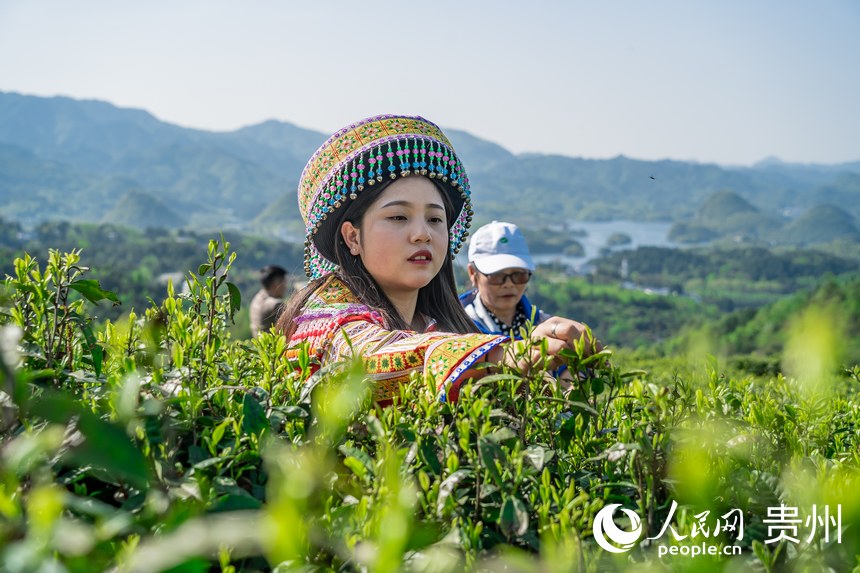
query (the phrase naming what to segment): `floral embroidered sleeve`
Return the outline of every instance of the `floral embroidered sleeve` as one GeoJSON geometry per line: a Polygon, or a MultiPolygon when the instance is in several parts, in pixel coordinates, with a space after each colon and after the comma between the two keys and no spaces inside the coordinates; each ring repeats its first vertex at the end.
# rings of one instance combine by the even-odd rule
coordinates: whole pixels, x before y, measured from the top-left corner
{"type": "Polygon", "coordinates": [[[370,377],[376,381],[376,400],[383,404],[390,403],[400,385],[408,381],[412,372],[419,370],[436,381],[440,400],[457,400],[460,384],[467,378],[467,371],[477,363],[493,348],[508,339],[502,336],[475,334],[456,334],[436,332],[421,333],[387,329],[381,316],[367,306],[357,303],[343,283],[333,278],[325,283],[309,300],[305,310],[297,321],[297,329],[290,341],[291,353],[302,340],[309,343],[311,353],[322,363],[345,359],[355,355],[361,356],[370,377]]]}
{"type": "Polygon", "coordinates": [[[346,342],[346,336],[353,346],[353,351],[363,358],[369,375],[377,382],[377,401],[389,400],[397,394],[399,385],[408,382],[411,372],[421,369],[424,375],[435,380],[440,400],[457,400],[460,384],[466,379],[465,373],[482,359],[492,348],[505,341],[506,337],[492,335],[470,334],[465,335],[435,332],[423,333],[387,330],[381,325],[358,319],[344,324],[342,332],[347,336],[336,334],[332,342],[330,354],[337,358],[351,355],[346,342]]]}

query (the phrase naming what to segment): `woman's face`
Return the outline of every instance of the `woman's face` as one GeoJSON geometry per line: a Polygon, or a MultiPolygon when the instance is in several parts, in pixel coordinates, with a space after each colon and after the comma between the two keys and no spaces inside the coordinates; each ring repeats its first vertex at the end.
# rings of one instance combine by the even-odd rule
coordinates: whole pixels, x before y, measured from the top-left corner
{"type": "MultiPolygon", "coordinates": [[[[505,278],[504,283],[500,285],[490,284],[487,276],[478,271],[474,264],[469,264],[468,271],[472,284],[476,287],[485,306],[496,314],[513,312],[524,294],[528,284],[515,284],[510,277],[505,278]]],[[[493,274],[504,276],[516,272],[529,272],[523,268],[507,268],[493,274]]]]}
{"type": "Polygon", "coordinates": [[[430,180],[422,176],[410,176],[393,181],[368,208],[358,228],[348,221],[342,224],[341,233],[353,256],[360,256],[365,267],[389,298],[415,293],[430,282],[441,269],[448,251],[448,229],[445,209],[440,191],[430,180]]]}

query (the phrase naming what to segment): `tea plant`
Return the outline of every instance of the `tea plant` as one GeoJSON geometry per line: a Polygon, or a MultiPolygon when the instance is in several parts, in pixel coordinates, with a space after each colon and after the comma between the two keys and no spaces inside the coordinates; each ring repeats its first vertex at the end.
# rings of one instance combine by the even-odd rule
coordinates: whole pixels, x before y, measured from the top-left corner
{"type": "Polygon", "coordinates": [[[492,570],[542,571],[799,569],[848,569],[856,564],[860,510],[858,367],[836,374],[822,369],[813,385],[802,377],[764,379],[726,375],[715,362],[695,369],[646,373],[622,368],[608,350],[586,358],[579,346],[564,357],[575,380],[569,389],[537,368],[529,377],[507,370],[465,384],[455,405],[435,400],[432,381],[416,374],[391,408],[376,407],[360,362],[327,365],[311,376],[313,360],[305,351],[295,363],[284,360],[285,338],[268,332],[251,341],[231,340],[229,326],[242,301],[228,278],[235,258],[224,239],[209,244],[206,262],[187,276],[181,293],[170,284],[164,301],[95,328],[86,305],[118,301],[79,266],[79,253],[50,253],[44,271],[29,254],[15,261],[15,275],[5,280],[0,347],[3,426],[0,448],[0,561],[9,571],[435,571],[492,570]],[[841,540],[768,543],[768,509],[779,506],[806,507],[841,506],[841,540]],[[712,538],[714,545],[740,547],[739,557],[662,558],[659,547],[683,546],[703,522],[702,511],[721,516],[735,508],[744,511],[746,531],[712,538]],[[595,543],[593,524],[599,510],[617,502],[642,517],[642,539],[670,533],[615,555],[595,543]]]}

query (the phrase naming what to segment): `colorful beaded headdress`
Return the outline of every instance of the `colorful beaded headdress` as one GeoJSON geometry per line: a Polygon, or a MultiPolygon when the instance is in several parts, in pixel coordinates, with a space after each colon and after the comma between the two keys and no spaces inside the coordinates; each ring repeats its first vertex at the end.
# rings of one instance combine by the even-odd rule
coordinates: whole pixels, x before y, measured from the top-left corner
{"type": "Polygon", "coordinates": [[[446,136],[435,124],[416,116],[383,115],[366,119],[346,127],[332,135],[312,156],[301,175],[298,191],[299,208],[306,226],[304,265],[306,276],[315,279],[336,269],[333,237],[338,236],[339,213],[367,187],[381,184],[386,181],[414,174],[426,176],[447,192],[454,207],[454,221],[449,230],[449,250],[456,255],[467,235],[472,216],[469,183],[462,165],[446,136]]]}

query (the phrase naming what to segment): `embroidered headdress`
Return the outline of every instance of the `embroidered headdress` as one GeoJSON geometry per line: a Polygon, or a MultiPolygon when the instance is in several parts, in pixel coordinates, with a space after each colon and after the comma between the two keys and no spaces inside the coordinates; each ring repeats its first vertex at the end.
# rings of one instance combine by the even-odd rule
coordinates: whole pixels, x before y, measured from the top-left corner
{"type": "Polygon", "coordinates": [[[330,137],[313,155],[302,172],[298,190],[299,207],[306,226],[304,265],[306,276],[316,278],[336,269],[333,238],[338,236],[340,219],[346,205],[368,187],[409,175],[423,175],[435,181],[448,195],[454,207],[453,221],[449,231],[449,250],[456,255],[467,236],[473,213],[471,208],[469,182],[462,165],[447,138],[438,126],[418,116],[381,115],[363,120],[342,129],[330,137]]]}

